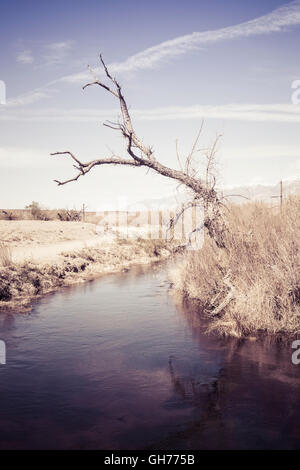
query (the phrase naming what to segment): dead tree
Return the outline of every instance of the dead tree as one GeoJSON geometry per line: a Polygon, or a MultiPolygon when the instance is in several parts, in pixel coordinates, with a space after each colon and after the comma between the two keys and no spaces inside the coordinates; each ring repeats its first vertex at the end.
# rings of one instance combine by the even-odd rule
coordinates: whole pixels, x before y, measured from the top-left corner
{"type": "MultiPolygon", "coordinates": [[[[195,171],[191,167],[191,162],[200,133],[199,133],[191,151],[186,160],[184,167],[179,170],[170,168],[162,164],[157,158],[152,147],[145,145],[137,135],[133,126],[127,103],[123,94],[120,84],[110,73],[103,59],[100,53],[100,60],[109,84],[107,84],[101,81],[96,77],[91,69],[90,70],[94,77],[94,81],[85,85],[83,89],[93,85],[98,85],[116,98],[119,102],[121,113],[121,119],[117,122],[106,121],[104,125],[120,132],[126,141],[127,158],[114,154],[110,157],[98,158],[88,162],[83,162],[76,157],[71,151],[62,151],[53,153],[50,155],[67,155],[75,162],[73,165],[78,172],[74,177],[64,181],[54,180],[60,186],[77,180],[88,173],[95,167],[102,165],[121,165],[135,167],[143,167],[152,170],[161,175],[179,182],[191,190],[193,194],[193,200],[196,202],[201,202],[205,208],[205,218],[204,225],[208,231],[209,235],[214,239],[218,246],[222,246],[222,237],[224,229],[224,225],[221,214],[221,208],[222,204],[215,189],[215,180],[209,185],[207,177],[204,181],[196,175],[195,171]]],[[[215,150],[215,143],[210,154],[211,156],[215,150]]]]}

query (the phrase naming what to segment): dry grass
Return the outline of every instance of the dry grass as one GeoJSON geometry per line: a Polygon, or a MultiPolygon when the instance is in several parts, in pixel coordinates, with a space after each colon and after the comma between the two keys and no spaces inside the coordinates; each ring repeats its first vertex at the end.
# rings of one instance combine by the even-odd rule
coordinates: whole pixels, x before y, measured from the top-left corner
{"type": "Polygon", "coordinates": [[[299,238],[300,220],[300,198],[291,198],[284,203],[282,213],[277,209],[271,208],[262,203],[239,206],[230,206],[227,216],[229,231],[225,238],[225,249],[218,249],[212,241],[207,239],[201,251],[189,253],[172,274],[174,285],[189,297],[200,300],[204,311],[212,320],[210,329],[224,335],[240,337],[262,332],[272,334],[294,334],[300,332],[300,242],[299,238]]]}
{"type": "Polygon", "coordinates": [[[0,266],[4,267],[11,266],[12,264],[12,255],[11,248],[2,242],[0,242],[0,266]]]}
{"type": "Polygon", "coordinates": [[[17,309],[29,307],[33,299],[62,287],[93,279],[105,273],[122,271],[137,263],[148,263],[164,259],[170,255],[172,251],[166,243],[153,240],[121,240],[109,244],[91,248],[84,248],[77,251],[67,252],[62,254],[60,263],[50,264],[36,263],[29,261],[4,266],[0,266],[0,310],[17,309]]]}

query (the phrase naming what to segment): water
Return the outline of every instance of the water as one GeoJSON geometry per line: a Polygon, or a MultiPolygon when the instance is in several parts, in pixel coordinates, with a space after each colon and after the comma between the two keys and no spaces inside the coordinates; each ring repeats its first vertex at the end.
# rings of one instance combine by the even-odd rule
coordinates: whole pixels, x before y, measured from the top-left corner
{"type": "Polygon", "coordinates": [[[170,294],[164,267],[134,268],[130,272],[108,276],[97,281],[46,297],[36,305],[30,314],[1,314],[0,319],[0,337],[7,344],[7,365],[0,365],[0,449],[10,449],[247,449],[298,448],[300,441],[300,367],[291,363],[291,348],[270,342],[226,341],[204,335],[198,312],[174,299],[170,294]]]}

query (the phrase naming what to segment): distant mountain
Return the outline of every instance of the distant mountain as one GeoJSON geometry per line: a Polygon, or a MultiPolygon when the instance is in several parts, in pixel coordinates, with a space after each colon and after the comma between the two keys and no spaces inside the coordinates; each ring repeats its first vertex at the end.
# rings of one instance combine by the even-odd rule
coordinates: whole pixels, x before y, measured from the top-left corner
{"type": "MultiPolygon", "coordinates": [[[[280,183],[273,185],[260,185],[239,186],[228,188],[220,189],[220,191],[227,200],[236,203],[245,203],[251,201],[262,201],[275,204],[277,198],[279,203],[280,189],[280,183]]],[[[171,209],[176,207],[185,201],[189,200],[189,196],[187,192],[181,192],[173,195],[150,199],[141,201],[137,204],[140,208],[144,206],[145,208],[155,210],[171,209]]],[[[289,180],[283,181],[283,197],[298,194],[300,197],[300,179],[295,180],[289,180]]],[[[130,210],[135,210],[133,204],[130,210]]]]}
{"type": "MultiPolygon", "coordinates": [[[[238,203],[248,202],[248,200],[254,201],[275,202],[278,197],[279,200],[280,192],[280,183],[272,186],[262,185],[261,184],[250,186],[243,186],[223,189],[223,195],[227,197],[230,201],[238,203]]],[[[300,179],[298,180],[291,180],[283,181],[282,185],[283,191],[283,197],[296,194],[300,195],[300,179]]]]}

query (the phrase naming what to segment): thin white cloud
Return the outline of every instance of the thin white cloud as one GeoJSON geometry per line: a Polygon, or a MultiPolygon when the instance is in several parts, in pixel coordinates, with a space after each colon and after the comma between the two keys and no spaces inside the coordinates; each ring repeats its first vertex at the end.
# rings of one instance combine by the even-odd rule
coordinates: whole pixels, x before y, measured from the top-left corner
{"type": "Polygon", "coordinates": [[[185,107],[170,107],[145,110],[139,110],[133,111],[134,117],[141,120],[192,120],[211,119],[265,122],[300,122],[300,106],[296,106],[292,104],[280,104],[240,104],[210,105],[196,105],[185,107]]]}
{"type": "MultiPolygon", "coordinates": [[[[249,160],[265,158],[266,159],[271,159],[274,161],[275,158],[287,157],[292,158],[300,158],[300,149],[298,146],[286,145],[264,145],[256,146],[258,145],[251,146],[247,146],[249,145],[241,147],[228,147],[221,150],[222,160],[223,158],[230,159],[249,159],[249,160]]],[[[296,167],[297,165],[298,159],[295,163],[296,167]]]]}
{"type": "Polygon", "coordinates": [[[47,86],[40,87],[33,90],[27,93],[25,93],[14,98],[7,100],[5,107],[3,107],[3,113],[5,114],[12,108],[16,108],[36,103],[36,102],[48,97],[57,90],[51,87],[57,82],[48,82],[47,86]]]}
{"type": "MultiPolygon", "coordinates": [[[[255,19],[240,24],[219,29],[202,32],[197,32],[187,35],[178,37],[172,40],[166,41],[132,56],[122,62],[113,63],[108,66],[113,73],[132,72],[140,70],[151,69],[159,65],[165,61],[187,53],[192,50],[198,49],[210,43],[215,43],[220,41],[238,39],[244,37],[248,37],[284,31],[288,27],[300,24],[300,0],[296,0],[276,9],[270,13],[255,19]]],[[[82,82],[90,76],[86,73],[83,72],[67,76],[61,80],[72,82],[82,82]]]]}
{"type": "Polygon", "coordinates": [[[22,51],[17,57],[16,59],[18,63],[27,64],[31,64],[34,62],[34,58],[31,50],[27,49],[27,50],[22,51]]]}
{"type": "Polygon", "coordinates": [[[63,41],[52,43],[45,46],[45,52],[43,55],[43,59],[42,66],[53,66],[61,64],[65,61],[67,56],[69,52],[72,48],[75,42],[72,40],[63,41]]]}
{"type": "MultiPolygon", "coordinates": [[[[179,106],[145,109],[132,109],[131,113],[134,119],[140,121],[199,120],[206,119],[211,119],[260,122],[296,123],[300,123],[300,105],[286,104],[279,103],[277,104],[241,104],[207,105],[179,106]]],[[[100,110],[93,108],[67,109],[55,108],[46,108],[30,110],[26,109],[15,111],[12,106],[11,109],[3,106],[0,113],[0,120],[12,121],[65,122],[88,122],[103,121],[107,119],[114,119],[121,113],[117,108],[113,109],[100,110]]]]}
{"type": "MultiPolygon", "coordinates": [[[[29,92],[31,93],[21,95],[15,98],[8,101],[6,106],[10,108],[22,106],[35,103],[36,102],[43,98],[47,97],[48,96],[46,92],[42,91],[35,90],[34,92],[29,92]]],[[[5,115],[5,110],[4,113],[5,115]]]]}
{"type": "Polygon", "coordinates": [[[63,41],[59,42],[51,43],[46,46],[47,49],[51,51],[58,52],[64,51],[68,50],[73,46],[74,42],[73,40],[69,40],[67,41],[63,41]]]}
{"type": "MultiPolygon", "coordinates": [[[[260,17],[240,24],[219,29],[193,33],[188,35],[178,37],[172,40],[166,41],[131,56],[122,62],[114,63],[109,64],[109,69],[115,74],[151,69],[158,66],[165,61],[187,53],[192,50],[198,49],[202,46],[226,40],[230,40],[285,31],[289,27],[300,24],[300,0],[295,0],[284,5],[267,14],[260,17]]],[[[72,47],[72,41],[60,42],[48,45],[48,54],[45,55],[45,63],[49,65],[57,63],[62,60],[61,58],[64,53],[72,47]]],[[[61,82],[74,83],[83,83],[91,78],[88,72],[84,71],[79,73],[65,76],[51,82],[40,88],[39,90],[61,82]]],[[[33,90],[33,100],[35,100],[36,90],[33,90]]],[[[95,71],[101,73],[101,68],[95,71]]]]}
{"type": "MultiPolygon", "coordinates": [[[[49,158],[49,149],[41,147],[37,148],[34,147],[28,148],[13,146],[4,146],[0,148],[0,168],[45,168],[57,166],[69,168],[69,162],[66,160],[53,160],[49,158]]],[[[290,145],[282,146],[274,146],[270,145],[254,146],[240,147],[225,147],[220,151],[220,155],[222,162],[230,160],[251,160],[251,161],[264,159],[274,161],[274,159],[293,159],[293,166],[296,172],[300,167],[300,151],[298,147],[290,145]]],[[[294,175],[295,179],[298,177],[294,175]]]]}
{"type": "MultiPolygon", "coordinates": [[[[32,104],[40,100],[49,96],[51,92],[55,91],[52,87],[62,81],[59,79],[47,83],[47,84],[11,99],[7,100],[6,108],[19,107],[32,104]]],[[[63,62],[65,59],[68,52],[72,47],[75,42],[69,39],[68,41],[51,43],[45,46],[46,52],[43,56],[41,66],[53,66],[63,62]]],[[[21,63],[33,63],[34,59],[30,50],[25,50],[17,57],[17,61],[21,63]]]]}

